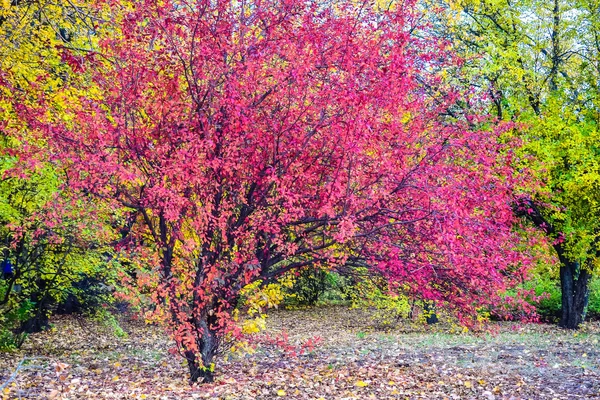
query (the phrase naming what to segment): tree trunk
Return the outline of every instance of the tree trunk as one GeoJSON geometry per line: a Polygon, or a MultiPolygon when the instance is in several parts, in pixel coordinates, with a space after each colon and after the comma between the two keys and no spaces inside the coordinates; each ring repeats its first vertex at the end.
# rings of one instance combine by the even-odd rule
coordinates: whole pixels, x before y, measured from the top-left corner
{"type": "Polygon", "coordinates": [[[589,298],[589,289],[588,285],[591,275],[587,268],[582,268],[578,262],[563,262],[560,271],[562,298],[560,327],[571,329],[578,329],[581,323],[584,321],[589,298]]]}
{"type": "Polygon", "coordinates": [[[21,322],[15,333],[19,334],[26,333],[28,334],[41,332],[49,328],[49,317],[51,306],[51,301],[48,296],[47,287],[47,283],[43,280],[37,281],[38,289],[32,293],[29,300],[34,304],[34,314],[30,316],[27,320],[21,322]]]}
{"type": "Polygon", "coordinates": [[[214,381],[214,372],[212,366],[211,368],[212,358],[208,360],[203,359],[206,357],[201,357],[202,363],[198,362],[200,361],[195,353],[191,351],[186,351],[184,354],[186,358],[191,382],[210,383],[214,381]],[[205,364],[208,361],[208,366],[204,367],[205,364]]]}
{"type": "Polygon", "coordinates": [[[197,329],[202,334],[196,341],[197,348],[199,349],[199,354],[188,350],[184,351],[188,366],[191,382],[196,382],[209,383],[214,381],[214,360],[218,347],[218,342],[216,334],[211,328],[210,330],[208,321],[195,321],[197,329]]]}
{"type": "MultiPolygon", "coordinates": [[[[585,319],[589,298],[589,289],[588,285],[591,277],[591,266],[588,265],[583,267],[577,262],[569,260],[562,242],[555,240],[553,246],[557,254],[561,264],[560,270],[561,292],[562,301],[561,308],[561,319],[559,325],[564,328],[571,329],[578,329],[580,325],[585,319]]],[[[558,236],[555,227],[545,218],[537,204],[530,199],[525,199],[517,203],[515,209],[516,215],[526,217],[544,232],[548,237],[556,239],[558,236]]],[[[555,16],[555,28],[560,21],[557,19],[558,11],[558,2],[555,1],[554,18],[555,16]]],[[[554,50],[558,48],[556,43],[554,50]]]]}
{"type": "Polygon", "coordinates": [[[437,315],[435,311],[435,306],[433,302],[425,301],[424,304],[424,313],[426,317],[426,323],[429,325],[435,324],[439,322],[437,315]]]}

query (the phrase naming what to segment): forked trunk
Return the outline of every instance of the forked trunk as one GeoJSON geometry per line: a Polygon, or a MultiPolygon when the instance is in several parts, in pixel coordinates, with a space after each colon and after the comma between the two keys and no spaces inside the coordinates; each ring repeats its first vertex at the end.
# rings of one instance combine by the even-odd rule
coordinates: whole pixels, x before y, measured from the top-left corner
{"type": "Polygon", "coordinates": [[[560,327],[570,329],[578,329],[581,323],[584,321],[589,299],[589,289],[588,284],[591,276],[589,271],[585,268],[582,268],[578,262],[563,262],[560,271],[562,298],[560,327]]]}
{"type": "Polygon", "coordinates": [[[196,340],[196,344],[199,351],[198,353],[188,350],[184,351],[184,355],[186,359],[190,376],[190,381],[194,382],[209,383],[214,381],[214,361],[218,348],[218,339],[214,330],[210,329],[209,321],[203,320],[201,321],[196,321],[196,327],[201,333],[200,337],[196,340]]]}
{"type": "Polygon", "coordinates": [[[206,359],[203,357],[198,357],[195,353],[190,351],[186,351],[185,356],[187,361],[190,377],[190,381],[193,382],[210,383],[214,381],[214,371],[211,365],[212,363],[213,356],[206,359]]]}

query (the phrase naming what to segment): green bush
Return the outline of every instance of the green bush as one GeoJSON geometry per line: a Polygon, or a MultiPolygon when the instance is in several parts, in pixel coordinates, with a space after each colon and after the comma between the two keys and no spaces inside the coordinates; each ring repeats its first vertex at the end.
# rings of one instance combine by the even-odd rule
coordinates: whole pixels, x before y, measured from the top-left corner
{"type": "Polygon", "coordinates": [[[27,337],[27,333],[16,334],[10,330],[0,327],[0,352],[5,352],[15,350],[21,347],[27,337]]]}
{"type": "MultiPolygon", "coordinates": [[[[561,295],[560,280],[557,278],[538,276],[524,285],[525,289],[534,289],[536,296],[542,296],[541,300],[535,304],[537,311],[543,320],[554,322],[561,316],[561,295]]],[[[587,314],[587,319],[593,319],[600,318],[600,277],[594,277],[589,284],[590,293],[587,314]]]]}
{"type": "Polygon", "coordinates": [[[560,317],[561,313],[561,292],[559,280],[546,277],[539,277],[525,284],[527,289],[534,288],[536,296],[542,296],[541,300],[536,305],[537,312],[544,320],[553,320],[560,317]]]}
{"type": "Polygon", "coordinates": [[[600,318],[600,277],[594,277],[590,283],[590,294],[588,306],[588,318],[593,318],[595,319],[600,318]]]}
{"type": "MultiPolygon", "coordinates": [[[[30,301],[23,301],[7,311],[3,314],[0,314],[0,351],[8,351],[20,348],[27,336],[27,332],[20,332],[18,328],[33,315],[31,314],[35,308],[35,304],[30,301]]],[[[7,287],[3,285],[0,285],[0,294],[6,291],[7,287]]]]}
{"type": "Polygon", "coordinates": [[[385,282],[374,278],[369,278],[358,282],[348,288],[348,298],[354,308],[361,308],[370,310],[370,316],[371,322],[374,328],[380,330],[389,330],[395,328],[399,321],[408,317],[412,308],[408,297],[401,294],[393,294],[389,291],[385,282]]]}
{"type": "Polygon", "coordinates": [[[286,298],[285,302],[289,305],[307,305],[312,306],[321,301],[329,303],[333,303],[341,301],[346,297],[344,293],[346,286],[349,284],[346,279],[337,273],[321,269],[306,269],[298,272],[294,278],[292,287],[285,290],[286,298]]]}
{"type": "Polygon", "coordinates": [[[408,297],[401,295],[395,295],[390,292],[384,279],[379,278],[368,275],[366,270],[358,270],[346,276],[336,272],[318,269],[307,269],[297,272],[292,280],[294,284],[289,288],[285,289],[285,304],[292,306],[311,306],[318,303],[333,304],[345,303],[354,308],[368,309],[371,321],[375,328],[385,330],[394,328],[399,320],[407,317],[411,311],[411,307],[408,297]]]}

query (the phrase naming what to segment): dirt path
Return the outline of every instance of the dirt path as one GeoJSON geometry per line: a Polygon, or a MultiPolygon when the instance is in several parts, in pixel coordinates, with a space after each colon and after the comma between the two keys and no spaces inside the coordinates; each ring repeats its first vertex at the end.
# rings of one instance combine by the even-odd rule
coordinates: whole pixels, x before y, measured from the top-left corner
{"type": "Polygon", "coordinates": [[[271,345],[260,346],[255,354],[222,361],[218,367],[221,372],[215,384],[196,387],[189,387],[180,359],[168,353],[169,343],[158,328],[135,323],[124,324],[130,336],[119,340],[95,324],[80,325],[71,319],[55,320],[56,330],[33,336],[23,351],[9,355],[0,355],[0,382],[4,383],[23,357],[32,357],[9,386],[4,398],[29,398],[181,399],[194,398],[229,399],[547,399],[600,399],[600,327],[596,322],[577,334],[560,330],[548,325],[530,325],[519,327],[513,324],[499,324],[497,335],[451,334],[448,326],[441,325],[429,330],[406,324],[391,332],[371,330],[365,311],[336,307],[307,310],[273,312],[269,318],[269,334],[287,332],[290,343],[297,344],[312,338],[321,343],[312,350],[294,358],[271,345]]]}

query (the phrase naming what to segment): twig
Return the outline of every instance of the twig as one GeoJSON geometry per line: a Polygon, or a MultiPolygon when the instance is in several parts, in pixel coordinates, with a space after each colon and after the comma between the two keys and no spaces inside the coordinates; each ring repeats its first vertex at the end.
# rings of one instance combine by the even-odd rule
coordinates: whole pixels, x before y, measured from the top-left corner
{"type": "Polygon", "coordinates": [[[25,357],[18,363],[17,367],[13,373],[8,379],[5,383],[0,386],[0,393],[16,378],[20,370],[26,368],[30,367],[29,365],[25,365],[25,362],[28,361],[36,360],[42,358],[47,358],[45,357],[25,357]]]}
{"type": "Polygon", "coordinates": [[[8,385],[11,382],[17,377],[18,373],[23,366],[24,362],[30,359],[28,357],[24,357],[20,362],[17,367],[13,373],[5,383],[1,386],[0,387],[0,392],[2,392],[8,385]]]}

